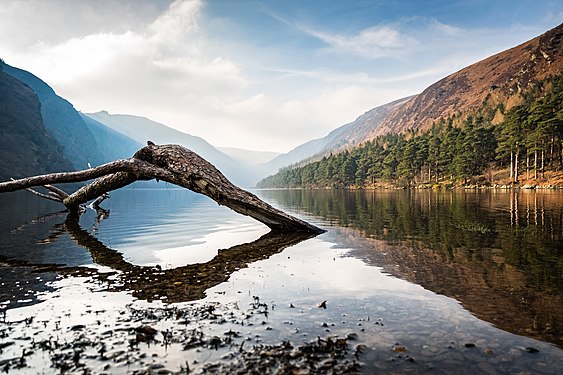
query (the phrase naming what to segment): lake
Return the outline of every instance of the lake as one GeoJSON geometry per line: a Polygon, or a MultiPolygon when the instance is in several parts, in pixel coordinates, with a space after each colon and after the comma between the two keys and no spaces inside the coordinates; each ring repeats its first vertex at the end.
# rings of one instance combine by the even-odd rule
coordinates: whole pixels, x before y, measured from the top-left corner
{"type": "Polygon", "coordinates": [[[170,187],[159,191],[134,187],[114,192],[101,211],[87,210],[78,221],[61,211],[61,206],[23,192],[0,195],[0,368],[13,373],[50,373],[90,371],[94,373],[151,373],[237,372],[256,367],[255,359],[288,369],[309,368],[310,373],[344,372],[352,368],[361,373],[407,373],[506,374],[510,373],[563,374],[563,192],[524,190],[444,191],[422,190],[263,190],[254,192],[272,205],[328,231],[318,237],[273,234],[262,224],[218,205],[206,197],[170,187]],[[158,334],[143,331],[154,327],[158,334]]]}

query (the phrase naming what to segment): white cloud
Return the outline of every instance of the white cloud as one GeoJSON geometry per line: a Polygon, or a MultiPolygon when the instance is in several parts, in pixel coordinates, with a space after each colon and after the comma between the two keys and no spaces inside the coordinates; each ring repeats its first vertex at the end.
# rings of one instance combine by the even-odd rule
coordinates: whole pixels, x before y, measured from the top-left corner
{"type": "MultiPolygon", "coordinates": [[[[312,96],[300,99],[291,91],[279,96],[261,91],[262,82],[257,83],[246,77],[237,63],[226,57],[212,54],[204,48],[206,41],[198,27],[202,4],[198,1],[177,1],[143,29],[118,33],[101,32],[72,38],[59,43],[42,42],[33,49],[7,56],[7,61],[33,72],[54,86],[57,92],[71,101],[79,109],[87,112],[105,109],[113,113],[127,113],[146,116],[192,134],[204,137],[215,145],[286,151],[313,137],[323,136],[334,127],[354,119],[357,114],[370,108],[375,98],[372,91],[361,86],[368,81],[361,73],[356,78],[357,86],[335,73],[332,79],[326,76],[320,90],[315,82],[312,96]],[[341,86],[332,90],[329,86],[336,83],[341,86]]],[[[280,91],[292,83],[282,79],[280,91]]],[[[323,82],[323,78],[318,75],[313,80],[323,82]]]]}
{"type": "Polygon", "coordinates": [[[74,38],[62,43],[54,45],[49,45],[42,43],[36,46],[33,51],[28,51],[21,55],[13,57],[15,64],[27,67],[49,81],[63,86],[97,74],[102,70],[113,64],[124,56],[135,54],[141,47],[144,41],[142,37],[130,32],[122,34],[95,34],[80,38],[74,38]]]}
{"type": "Polygon", "coordinates": [[[185,41],[189,41],[189,37],[192,36],[192,41],[199,31],[197,23],[202,6],[201,0],[192,0],[190,1],[176,1],[148,27],[151,33],[151,40],[168,47],[177,48],[185,41]]]}
{"type": "Polygon", "coordinates": [[[179,1],[173,3],[165,12],[139,32],[127,31],[123,33],[97,33],[52,44],[43,42],[24,52],[13,51],[4,56],[9,63],[30,70],[54,86],[59,94],[71,100],[76,107],[84,111],[94,111],[108,109],[116,113],[129,113],[147,116],[157,120],[170,120],[169,125],[206,138],[213,138],[213,133],[221,134],[223,125],[213,118],[225,118],[225,114],[231,114],[236,105],[252,99],[256,94],[246,91],[248,83],[236,63],[222,56],[208,56],[202,47],[205,43],[197,26],[202,6],[200,1],[179,1]]]}
{"type": "Polygon", "coordinates": [[[401,32],[396,28],[390,25],[370,27],[362,30],[358,33],[350,36],[346,35],[333,33],[301,26],[299,28],[304,32],[314,37],[327,44],[330,47],[326,51],[339,54],[349,54],[364,58],[373,59],[396,56],[413,47],[417,42],[415,39],[401,32]]]}
{"type": "Polygon", "coordinates": [[[446,24],[441,22],[436,19],[431,19],[429,23],[429,29],[437,31],[440,34],[448,36],[452,36],[459,35],[465,31],[461,28],[451,25],[446,24]]]}
{"type": "Polygon", "coordinates": [[[38,43],[42,42],[50,45],[62,43],[72,38],[79,38],[98,33],[119,34],[128,31],[137,32],[145,28],[146,24],[154,20],[154,15],[166,9],[171,0],[154,1],[150,0],[105,0],[101,2],[74,0],[0,0],[0,44],[3,48],[14,47],[20,49],[33,49],[38,43]]]}
{"type": "Polygon", "coordinates": [[[432,19],[417,19],[371,26],[350,34],[309,26],[298,26],[272,14],[294,36],[300,29],[304,44],[260,44],[260,50],[251,40],[226,38],[230,25],[205,16],[206,4],[199,0],[179,0],[172,2],[106,0],[109,7],[99,10],[88,1],[0,1],[0,54],[8,63],[28,70],[45,80],[80,110],[90,112],[105,109],[113,113],[125,113],[145,116],[191,134],[203,137],[215,145],[279,151],[284,152],[310,139],[323,136],[336,127],[353,120],[367,110],[390,101],[419,92],[434,81],[492,52],[514,45],[513,40],[526,40],[513,31],[492,33],[488,30],[467,30],[432,19]],[[214,39],[209,36],[209,22],[216,26],[214,39]]]}
{"type": "Polygon", "coordinates": [[[395,56],[411,47],[416,43],[415,39],[406,36],[390,26],[383,26],[368,28],[353,36],[345,36],[313,31],[310,33],[331,46],[331,51],[343,54],[351,54],[366,58],[375,59],[385,57],[395,56]]]}

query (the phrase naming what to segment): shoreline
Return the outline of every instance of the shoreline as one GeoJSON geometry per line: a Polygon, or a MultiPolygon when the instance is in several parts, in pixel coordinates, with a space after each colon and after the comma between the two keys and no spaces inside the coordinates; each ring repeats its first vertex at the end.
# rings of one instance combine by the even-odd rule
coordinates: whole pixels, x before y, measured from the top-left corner
{"type": "Polygon", "coordinates": [[[468,190],[472,189],[479,190],[492,189],[515,190],[523,189],[526,190],[559,190],[563,189],[563,171],[553,171],[545,172],[545,177],[535,178],[527,178],[526,173],[518,175],[518,182],[512,182],[508,174],[508,170],[496,170],[487,175],[473,176],[467,183],[451,180],[444,180],[437,182],[431,181],[417,182],[410,184],[401,184],[383,181],[378,181],[373,183],[356,185],[335,184],[322,186],[312,184],[308,184],[303,186],[287,187],[278,187],[258,188],[258,190],[272,190],[287,189],[292,190],[299,189],[322,190],[340,189],[355,190],[398,190],[405,189],[468,190]]]}

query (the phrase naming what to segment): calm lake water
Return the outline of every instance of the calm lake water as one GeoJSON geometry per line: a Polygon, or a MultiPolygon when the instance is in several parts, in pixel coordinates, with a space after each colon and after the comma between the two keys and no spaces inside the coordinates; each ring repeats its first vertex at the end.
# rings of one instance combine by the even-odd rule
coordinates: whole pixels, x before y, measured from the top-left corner
{"type": "MultiPolygon", "coordinates": [[[[155,309],[215,302],[243,311],[259,299],[269,307],[268,313],[253,317],[255,324],[232,327],[214,325],[198,326],[209,335],[222,335],[228,329],[236,329],[250,345],[289,342],[296,344],[321,337],[349,337],[350,347],[362,347],[360,373],[420,373],[424,372],[482,374],[508,373],[563,374],[563,195],[560,191],[335,191],[267,190],[255,192],[266,201],[328,231],[314,238],[272,235],[264,225],[220,206],[207,198],[181,189],[145,190],[136,188],[112,192],[112,198],[103,203],[104,212],[87,211],[75,224],[59,206],[24,193],[0,195],[0,311],[4,314],[0,326],[0,363],[25,355],[26,367],[9,369],[15,373],[59,373],[52,360],[39,353],[25,354],[26,344],[55,336],[76,339],[78,325],[91,333],[127,326],[119,318],[133,307],[155,309]]],[[[194,371],[213,361],[227,361],[234,356],[227,348],[208,351],[192,350],[172,344],[143,347],[144,365],[156,364],[176,373],[188,361],[194,371]]],[[[139,363],[123,365],[117,355],[111,365],[91,355],[83,360],[95,372],[127,373],[141,368],[139,363]]],[[[157,330],[178,329],[172,321],[154,321],[157,330]]]]}

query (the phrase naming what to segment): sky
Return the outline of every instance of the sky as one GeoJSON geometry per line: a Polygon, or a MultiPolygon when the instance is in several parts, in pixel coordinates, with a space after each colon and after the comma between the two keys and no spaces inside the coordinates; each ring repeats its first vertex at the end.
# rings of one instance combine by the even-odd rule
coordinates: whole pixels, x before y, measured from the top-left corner
{"type": "Polygon", "coordinates": [[[374,107],[417,93],[443,77],[491,55],[522,43],[563,22],[563,1],[557,0],[338,0],[26,0],[0,0],[0,56],[8,64],[30,71],[45,81],[79,110],[86,113],[106,110],[111,113],[143,116],[204,139],[215,146],[267,151],[286,152],[311,139],[322,137],[335,128],[350,122],[374,107]]]}

